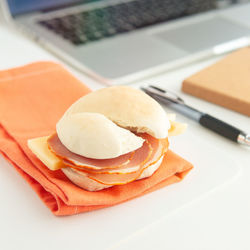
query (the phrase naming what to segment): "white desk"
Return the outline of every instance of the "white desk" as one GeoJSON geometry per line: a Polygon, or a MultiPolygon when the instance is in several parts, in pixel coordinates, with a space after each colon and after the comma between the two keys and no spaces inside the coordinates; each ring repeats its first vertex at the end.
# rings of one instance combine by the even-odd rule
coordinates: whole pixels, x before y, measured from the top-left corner
{"type": "MultiPolygon", "coordinates": [[[[239,146],[203,128],[191,121],[187,133],[197,133],[204,137],[200,149],[207,144],[213,147],[214,145],[221,150],[221,159],[229,157],[241,167],[241,174],[228,184],[218,187],[213,191],[193,201],[186,206],[179,209],[170,215],[144,228],[124,241],[119,249],[156,249],[201,250],[206,249],[221,250],[250,249],[249,233],[250,227],[250,150],[239,146]]],[[[82,219],[81,215],[74,217],[55,218],[50,212],[39,200],[31,189],[8,163],[0,156],[0,195],[1,199],[0,214],[0,249],[6,250],[15,249],[62,249],[68,249],[73,245],[72,249],[85,249],[83,234],[82,245],[76,246],[72,243],[77,239],[64,227],[75,228],[77,221],[82,219]],[[51,226],[51,221],[60,225],[55,232],[51,226]]],[[[182,69],[143,81],[143,84],[155,83],[173,90],[180,94],[190,104],[212,114],[241,128],[246,131],[250,132],[250,118],[181,93],[180,88],[182,79],[216,60],[216,58],[205,62],[198,63],[182,69]]],[[[0,23],[0,70],[39,60],[59,60],[21,35],[10,30],[4,25],[0,23]]],[[[82,74],[67,67],[74,74],[93,89],[100,87],[98,83],[82,74]]],[[[180,120],[189,121],[185,117],[179,116],[180,120]]],[[[105,230],[105,224],[102,228],[96,230],[105,230]]],[[[121,225],[117,225],[117,231],[121,225]]],[[[82,235],[79,231],[77,236],[82,235]]]]}

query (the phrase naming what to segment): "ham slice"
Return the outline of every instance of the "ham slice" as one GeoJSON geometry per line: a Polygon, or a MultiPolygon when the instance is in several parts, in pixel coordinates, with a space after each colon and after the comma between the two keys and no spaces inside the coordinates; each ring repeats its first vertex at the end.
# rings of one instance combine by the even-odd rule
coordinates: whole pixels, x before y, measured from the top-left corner
{"type": "MultiPolygon", "coordinates": [[[[77,170],[78,174],[83,174],[85,177],[87,173],[87,177],[99,183],[106,185],[121,185],[126,184],[135,180],[139,178],[146,169],[159,161],[166,152],[168,147],[168,141],[167,139],[163,139],[161,140],[157,140],[159,141],[158,146],[150,146],[154,149],[150,155],[151,156],[147,158],[147,160],[140,163],[139,168],[136,172],[121,174],[115,173],[117,174],[103,173],[87,172],[83,170],[77,170]]],[[[136,158],[136,153],[135,156],[136,158]]]]}
{"type": "Polygon", "coordinates": [[[107,168],[103,169],[95,170],[97,169],[89,169],[84,167],[80,167],[73,164],[66,160],[63,160],[63,162],[66,166],[80,170],[92,174],[120,174],[133,173],[139,170],[141,164],[142,164],[148,160],[151,155],[153,150],[152,146],[157,147],[158,145],[158,140],[157,140],[152,137],[150,138],[153,138],[149,141],[148,139],[144,138],[145,139],[143,146],[135,151],[133,156],[131,160],[126,164],[121,166],[117,166],[116,168],[108,169],[107,168]]]}
{"type": "Polygon", "coordinates": [[[82,175],[101,184],[108,185],[120,185],[128,183],[140,178],[140,177],[146,169],[155,164],[161,159],[166,152],[168,147],[168,138],[159,140],[149,135],[144,133],[145,134],[137,134],[145,140],[142,147],[134,151],[124,155],[111,159],[106,159],[102,160],[98,159],[92,159],[75,154],[68,150],[61,142],[57,135],[58,134],[53,134],[48,140],[48,145],[50,150],[56,155],[63,160],[63,163],[68,167],[70,167],[82,175]]]}
{"type": "Polygon", "coordinates": [[[131,152],[112,159],[93,159],[82,156],[74,153],[67,149],[61,142],[59,138],[56,133],[49,137],[48,141],[48,146],[52,153],[53,153],[60,158],[76,166],[85,168],[90,169],[100,170],[103,169],[110,169],[119,167],[125,165],[130,162],[134,155],[136,151],[131,152]]]}

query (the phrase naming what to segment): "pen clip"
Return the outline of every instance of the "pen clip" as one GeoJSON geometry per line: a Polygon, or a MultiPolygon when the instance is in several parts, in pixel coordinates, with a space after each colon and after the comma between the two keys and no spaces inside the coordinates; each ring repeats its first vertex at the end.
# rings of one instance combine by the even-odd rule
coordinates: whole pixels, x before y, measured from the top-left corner
{"type": "Polygon", "coordinates": [[[184,100],[181,98],[176,94],[174,92],[150,85],[147,87],[141,89],[143,90],[150,95],[155,95],[159,97],[164,98],[169,101],[172,102],[177,103],[184,104],[184,100]]]}

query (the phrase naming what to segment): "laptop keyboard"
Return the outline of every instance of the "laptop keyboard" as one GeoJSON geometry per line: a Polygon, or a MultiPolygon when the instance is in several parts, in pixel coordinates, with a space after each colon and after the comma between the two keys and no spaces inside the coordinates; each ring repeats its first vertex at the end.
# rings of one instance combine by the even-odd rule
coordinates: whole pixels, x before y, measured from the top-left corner
{"type": "Polygon", "coordinates": [[[213,8],[213,1],[193,0],[189,1],[177,0],[136,0],[134,1],[126,2],[101,8],[94,9],[89,11],[85,11],[51,19],[39,21],[40,24],[76,45],[80,45],[112,36],[123,33],[128,32],[162,22],[184,16],[208,10],[213,8]]]}

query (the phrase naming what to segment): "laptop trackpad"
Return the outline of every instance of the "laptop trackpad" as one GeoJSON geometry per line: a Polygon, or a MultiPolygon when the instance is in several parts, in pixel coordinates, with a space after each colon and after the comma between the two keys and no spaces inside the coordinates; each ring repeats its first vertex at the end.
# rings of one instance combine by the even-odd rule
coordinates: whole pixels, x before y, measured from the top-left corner
{"type": "Polygon", "coordinates": [[[166,31],[155,34],[156,37],[171,43],[180,48],[189,52],[196,52],[208,49],[216,45],[248,35],[250,35],[250,29],[244,26],[220,17],[213,18],[190,24],[184,25],[178,28],[170,29],[166,31]]]}

